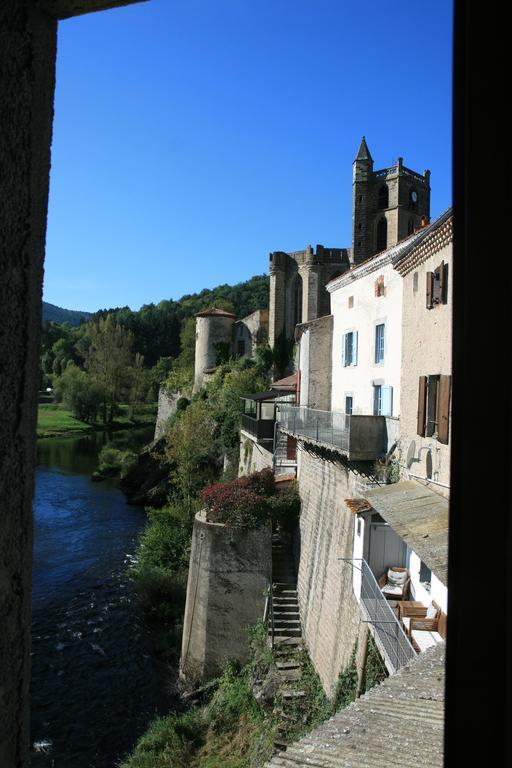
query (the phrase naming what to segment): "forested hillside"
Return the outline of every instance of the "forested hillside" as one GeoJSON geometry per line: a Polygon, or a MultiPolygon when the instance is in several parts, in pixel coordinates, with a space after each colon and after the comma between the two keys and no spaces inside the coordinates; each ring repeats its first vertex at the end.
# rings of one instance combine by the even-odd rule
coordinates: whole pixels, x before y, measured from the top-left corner
{"type": "Polygon", "coordinates": [[[62,323],[67,322],[71,327],[75,327],[79,326],[83,319],[87,320],[92,317],[92,313],[74,310],[65,309],[44,301],[43,302],[43,306],[42,315],[43,323],[47,322],[62,323]]]}
{"type": "Polygon", "coordinates": [[[71,323],[43,322],[41,357],[41,388],[51,387],[58,402],[63,402],[75,416],[86,422],[95,422],[100,418],[108,424],[113,420],[120,402],[130,403],[130,408],[135,410],[147,401],[156,399],[159,385],[172,373],[180,383],[190,381],[193,371],[195,344],[195,314],[200,310],[214,306],[231,311],[240,319],[259,308],[268,308],[269,278],[264,274],[234,286],[225,285],[184,296],[178,300],[164,300],[157,304],[144,305],[139,311],[133,311],[128,307],[100,310],[84,322],[73,327],[71,323]]]}

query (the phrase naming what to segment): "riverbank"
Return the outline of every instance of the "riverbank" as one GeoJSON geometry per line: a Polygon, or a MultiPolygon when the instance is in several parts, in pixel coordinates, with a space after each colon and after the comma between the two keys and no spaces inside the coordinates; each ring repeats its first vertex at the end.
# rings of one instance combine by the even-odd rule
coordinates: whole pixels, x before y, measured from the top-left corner
{"type": "Polygon", "coordinates": [[[156,403],[145,404],[138,409],[136,417],[129,419],[129,406],[125,404],[119,406],[120,413],[112,424],[106,425],[102,423],[90,424],[75,418],[70,411],[57,404],[40,404],[38,406],[37,438],[77,436],[99,431],[112,431],[120,429],[126,429],[139,428],[155,424],[158,404],[156,403]]]}

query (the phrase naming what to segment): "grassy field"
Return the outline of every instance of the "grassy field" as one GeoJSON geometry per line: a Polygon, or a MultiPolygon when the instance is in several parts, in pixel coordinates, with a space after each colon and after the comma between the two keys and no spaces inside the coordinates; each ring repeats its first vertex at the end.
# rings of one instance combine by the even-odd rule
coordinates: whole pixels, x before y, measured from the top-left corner
{"type": "MultiPolygon", "coordinates": [[[[37,437],[47,437],[71,435],[104,429],[104,425],[100,423],[96,424],[88,424],[73,417],[72,413],[61,406],[56,404],[39,404],[38,409],[37,437]]],[[[129,428],[154,423],[156,418],[157,403],[142,406],[133,420],[128,417],[129,405],[120,405],[120,412],[110,428],[129,428]]]]}

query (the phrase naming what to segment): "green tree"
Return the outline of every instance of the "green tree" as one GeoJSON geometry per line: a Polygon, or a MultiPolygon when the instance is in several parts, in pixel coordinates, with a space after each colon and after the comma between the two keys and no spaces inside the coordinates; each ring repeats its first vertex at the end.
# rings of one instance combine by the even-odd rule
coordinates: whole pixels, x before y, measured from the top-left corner
{"type": "Polygon", "coordinates": [[[265,391],[270,385],[260,369],[247,359],[242,359],[238,361],[232,361],[227,365],[219,367],[207,388],[208,403],[213,417],[218,425],[220,443],[224,453],[228,455],[231,463],[238,464],[240,417],[243,411],[243,404],[242,395],[265,391]]]}
{"type": "Polygon", "coordinates": [[[73,414],[77,418],[88,423],[96,421],[104,401],[104,392],[102,386],[71,362],[55,382],[55,398],[57,402],[62,402],[73,414]]]}
{"type": "Polygon", "coordinates": [[[129,400],[130,404],[129,411],[129,418],[132,419],[139,409],[141,405],[145,402],[150,382],[149,372],[144,369],[144,357],[140,354],[136,352],[133,365],[130,371],[130,385],[129,400]]]}
{"type": "Polygon", "coordinates": [[[209,482],[217,478],[220,466],[218,445],[215,439],[216,424],[211,414],[206,401],[202,399],[196,399],[184,410],[178,412],[175,419],[171,423],[166,434],[166,457],[172,467],[171,476],[175,486],[190,515],[199,491],[209,482]]]}
{"type": "Polygon", "coordinates": [[[116,322],[113,316],[109,314],[106,318],[99,319],[98,323],[92,324],[89,330],[90,344],[85,361],[86,369],[101,386],[104,392],[103,411],[103,420],[105,424],[112,422],[118,405],[121,401],[122,394],[129,380],[131,359],[131,348],[133,340],[133,335],[116,322]]]}

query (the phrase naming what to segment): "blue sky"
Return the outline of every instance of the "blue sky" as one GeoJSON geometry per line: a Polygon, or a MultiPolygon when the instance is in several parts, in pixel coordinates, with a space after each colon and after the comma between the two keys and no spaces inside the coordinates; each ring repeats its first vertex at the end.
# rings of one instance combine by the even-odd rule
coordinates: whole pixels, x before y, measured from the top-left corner
{"type": "Polygon", "coordinates": [[[297,250],[307,245],[350,246],[352,163],[364,133],[377,168],[391,164],[400,154],[413,170],[431,169],[431,213],[434,218],[451,204],[451,130],[452,4],[447,0],[392,0],[388,2],[345,0],[152,0],[147,3],[67,20],[59,25],[56,97],[44,290],[44,300],[64,307],[85,310],[127,305],[133,308],[225,283],[235,283],[267,271],[270,250],[297,250]]]}

